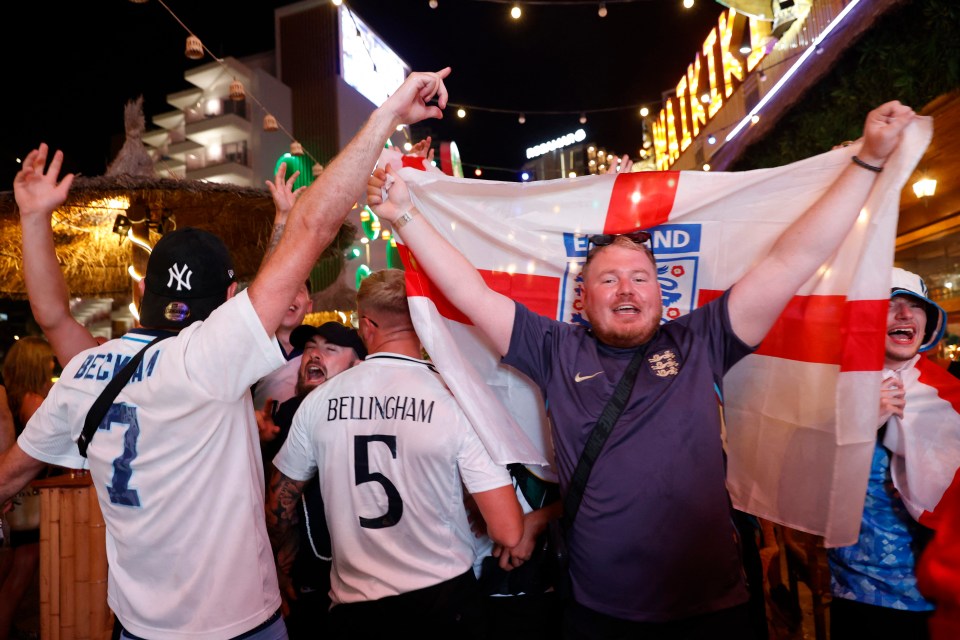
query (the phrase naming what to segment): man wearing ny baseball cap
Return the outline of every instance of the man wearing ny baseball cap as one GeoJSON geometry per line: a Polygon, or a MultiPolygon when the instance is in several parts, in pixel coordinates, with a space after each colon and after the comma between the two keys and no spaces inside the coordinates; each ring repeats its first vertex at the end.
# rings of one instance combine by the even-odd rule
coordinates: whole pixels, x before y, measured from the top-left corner
{"type": "Polygon", "coordinates": [[[960,461],[960,453],[945,440],[938,465],[921,459],[915,443],[918,435],[951,423],[960,428],[960,420],[947,402],[937,402],[936,379],[957,386],[951,376],[920,354],[934,348],[946,330],[947,312],[928,297],[928,292],[920,275],[895,267],[892,276],[877,436],[858,542],[851,546],[828,550],[831,573],[831,637],[836,639],[878,637],[927,638],[927,623],[934,606],[917,588],[916,561],[930,534],[927,517],[953,476],[960,461]],[[930,483],[934,498],[928,498],[920,491],[930,483]],[[922,485],[916,473],[924,475],[922,485]]]}
{"type": "Polygon", "coordinates": [[[439,116],[446,103],[445,71],[413,74],[372,114],[367,123],[293,206],[284,235],[248,288],[238,294],[227,249],[210,233],[187,229],[171,232],[157,244],[146,271],[140,328],[98,347],[94,338],[64,312],[67,290],[55,256],[50,214],[66,200],[73,175],[58,181],[63,154],[55,153],[48,170],[46,144],[28,154],[14,182],[23,231],[25,280],[38,319],[64,365],[63,376],[31,420],[17,444],[0,456],[0,505],[17,492],[47,463],[90,470],[106,525],[106,552],[109,566],[108,602],[121,627],[121,638],[280,640],[288,635],[280,615],[281,600],[264,517],[263,470],[259,460],[250,385],[284,363],[275,334],[296,295],[323,250],[334,240],[386,141],[399,125],[439,116]],[[108,405],[104,419],[93,421],[85,458],[76,444],[84,430],[85,416],[119,371],[138,354],[143,359],[108,405]],[[439,106],[427,105],[436,95],[439,106]]]}

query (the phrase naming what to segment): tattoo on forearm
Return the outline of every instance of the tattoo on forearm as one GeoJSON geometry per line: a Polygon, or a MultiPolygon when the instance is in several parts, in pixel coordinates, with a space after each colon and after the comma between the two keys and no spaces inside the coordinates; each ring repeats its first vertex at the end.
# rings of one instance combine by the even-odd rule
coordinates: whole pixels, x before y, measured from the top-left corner
{"type": "Polygon", "coordinates": [[[305,483],[290,479],[278,470],[274,470],[270,483],[266,514],[267,528],[272,547],[276,555],[278,568],[281,572],[288,573],[298,550],[299,542],[297,526],[299,519],[297,507],[305,483]]]}
{"type": "Polygon", "coordinates": [[[276,248],[285,230],[285,223],[279,223],[274,225],[271,236],[265,251],[264,260],[272,254],[276,248]]]}

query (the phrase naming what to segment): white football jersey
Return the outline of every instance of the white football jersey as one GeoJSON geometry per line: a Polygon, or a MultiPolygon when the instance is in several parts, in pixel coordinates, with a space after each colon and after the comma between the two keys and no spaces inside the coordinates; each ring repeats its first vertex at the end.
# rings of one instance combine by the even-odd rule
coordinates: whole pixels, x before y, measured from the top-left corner
{"type": "Polygon", "coordinates": [[[490,458],[455,400],[432,365],[427,362],[389,353],[376,353],[312,391],[299,408],[286,441],[273,463],[287,476],[296,480],[307,480],[318,471],[333,551],[331,598],[335,604],[374,600],[431,586],[459,576],[472,566],[474,558],[473,536],[464,510],[462,483],[472,494],[511,484],[509,473],[490,458]]]}
{"type": "Polygon", "coordinates": [[[156,334],[141,329],[78,355],[64,368],[61,378],[27,426],[18,443],[27,454],[45,462],[75,468],[89,467],[106,523],[106,543],[109,566],[108,603],[128,631],[145,638],[230,638],[258,626],[278,609],[280,601],[272,552],[265,528],[263,478],[257,430],[249,390],[251,384],[284,363],[277,342],[266,333],[244,291],[212,313],[209,318],[148,349],[137,371],[116,399],[88,448],[88,460],[80,456],[76,444],[89,408],[116,372],[156,334]]]}

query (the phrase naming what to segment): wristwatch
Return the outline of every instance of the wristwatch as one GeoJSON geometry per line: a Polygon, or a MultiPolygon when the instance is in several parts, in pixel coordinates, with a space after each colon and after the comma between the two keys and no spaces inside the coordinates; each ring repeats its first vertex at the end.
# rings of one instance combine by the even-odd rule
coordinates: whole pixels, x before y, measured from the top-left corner
{"type": "Polygon", "coordinates": [[[416,211],[408,210],[405,212],[394,221],[393,226],[396,229],[400,229],[411,221],[416,214],[416,211]]]}

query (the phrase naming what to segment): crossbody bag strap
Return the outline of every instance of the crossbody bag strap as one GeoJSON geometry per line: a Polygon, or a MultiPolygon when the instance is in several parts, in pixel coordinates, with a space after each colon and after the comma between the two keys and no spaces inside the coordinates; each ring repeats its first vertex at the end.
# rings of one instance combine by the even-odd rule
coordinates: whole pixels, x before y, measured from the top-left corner
{"type": "Polygon", "coordinates": [[[165,339],[172,337],[177,334],[166,334],[156,338],[137,352],[123,368],[114,376],[94,402],[86,416],[83,429],[77,443],[81,456],[87,458],[87,450],[99,426],[113,402],[141,363],[148,348],[165,339]]]}
{"type": "Polygon", "coordinates": [[[569,532],[579,509],[585,487],[593,466],[613,428],[623,411],[630,395],[646,350],[645,344],[634,355],[590,434],[581,454],[564,498],[564,509],[562,520],[564,530],[569,532]]]}

